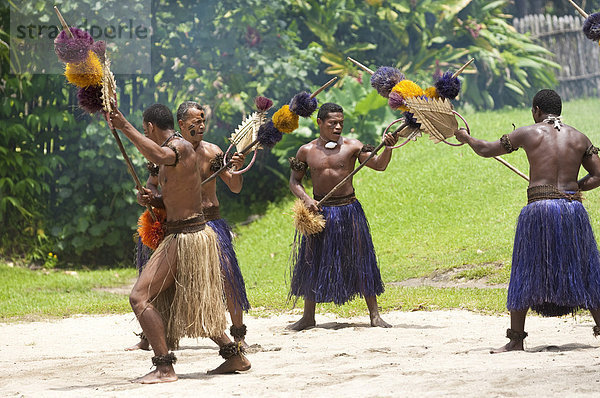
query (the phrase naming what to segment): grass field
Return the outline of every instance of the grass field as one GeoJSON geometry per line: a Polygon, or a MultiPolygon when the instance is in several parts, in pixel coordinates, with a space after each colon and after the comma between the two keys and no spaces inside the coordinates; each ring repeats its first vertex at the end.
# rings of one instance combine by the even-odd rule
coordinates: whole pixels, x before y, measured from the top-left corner
{"type": "MultiPolygon", "coordinates": [[[[380,173],[366,168],[353,179],[356,191],[369,220],[383,278],[388,285],[379,300],[382,309],[423,310],[443,308],[460,308],[496,312],[505,311],[505,289],[438,288],[424,287],[394,287],[391,283],[460,267],[467,268],[458,275],[465,278],[486,278],[491,282],[508,282],[515,223],[520,210],[526,202],[527,182],[494,160],[477,157],[468,147],[451,147],[442,143],[434,145],[426,136],[395,151],[387,171],[380,173]]],[[[96,313],[130,311],[126,296],[93,289],[104,286],[114,286],[130,283],[137,273],[131,269],[100,271],[78,271],[77,277],[58,270],[47,274],[0,265],[0,315],[2,319],[36,316],[61,316],[76,313],[96,313]]],[[[293,303],[287,299],[289,280],[289,258],[294,234],[291,211],[293,201],[292,197],[270,206],[264,217],[248,226],[234,228],[237,234],[236,247],[254,314],[260,315],[290,309],[293,303]]],[[[529,109],[464,114],[474,136],[492,141],[513,129],[511,123],[520,126],[533,123],[529,109]]],[[[600,134],[595,117],[598,101],[594,99],[567,102],[563,108],[564,121],[586,133],[597,146],[600,142],[600,134]]],[[[343,306],[321,305],[317,309],[342,315],[367,314],[364,300],[356,300],[343,306]]],[[[590,214],[596,232],[600,234],[600,201],[597,191],[586,194],[585,204],[590,214]]],[[[521,150],[503,157],[527,174],[528,168],[525,153],[521,150]]]]}

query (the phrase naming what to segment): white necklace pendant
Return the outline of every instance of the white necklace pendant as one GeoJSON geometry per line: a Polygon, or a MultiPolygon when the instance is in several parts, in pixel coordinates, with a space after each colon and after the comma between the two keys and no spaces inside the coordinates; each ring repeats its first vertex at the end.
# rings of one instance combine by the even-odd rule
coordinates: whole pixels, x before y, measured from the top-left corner
{"type": "Polygon", "coordinates": [[[328,142],[324,145],[326,149],[332,149],[336,148],[337,144],[338,143],[334,141],[330,141],[328,142]]]}

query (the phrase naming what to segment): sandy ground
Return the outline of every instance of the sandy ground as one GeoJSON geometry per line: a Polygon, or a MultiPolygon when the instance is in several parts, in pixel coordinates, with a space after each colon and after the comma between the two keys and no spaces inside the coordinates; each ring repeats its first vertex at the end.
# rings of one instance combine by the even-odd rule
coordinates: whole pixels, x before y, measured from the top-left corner
{"type": "Polygon", "coordinates": [[[284,327],[299,316],[291,313],[265,318],[246,317],[248,343],[260,344],[263,350],[248,355],[253,369],[242,374],[209,376],[205,371],[219,365],[221,360],[214,345],[207,339],[183,339],[175,368],[180,378],[178,382],[159,385],[138,385],[129,381],[150,371],[150,352],[126,352],[122,349],[137,341],[132,332],[139,330],[133,315],[85,316],[44,322],[0,324],[0,397],[136,397],[140,396],[215,397],[395,397],[450,396],[477,397],[600,396],[600,341],[592,337],[592,317],[541,318],[531,315],[527,321],[526,351],[492,355],[487,350],[505,343],[504,332],[510,322],[507,316],[489,316],[463,311],[438,311],[434,312],[396,312],[384,314],[384,318],[395,326],[391,329],[370,328],[367,316],[349,319],[318,314],[318,327],[300,332],[287,332],[284,327]]]}

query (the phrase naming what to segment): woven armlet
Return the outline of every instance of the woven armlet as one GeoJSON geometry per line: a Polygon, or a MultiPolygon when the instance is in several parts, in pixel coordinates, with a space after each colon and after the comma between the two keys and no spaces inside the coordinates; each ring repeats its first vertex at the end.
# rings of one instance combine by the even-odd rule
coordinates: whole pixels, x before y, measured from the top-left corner
{"type": "Polygon", "coordinates": [[[299,171],[303,172],[307,170],[308,166],[309,165],[305,162],[301,161],[294,157],[291,157],[288,159],[290,164],[290,168],[295,171],[299,171]]]}
{"type": "Polygon", "coordinates": [[[159,166],[155,164],[152,162],[148,161],[146,167],[147,165],[147,170],[148,170],[151,176],[158,176],[159,172],[159,166]]]}
{"type": "Polygon", "coordinates": [[[512,143],[511,143],[510,139],[507,134],[505,134],[500,138],[500,142],[503,147],[506,151],[508,153],[514,152],[514,151],[518,150],[518,146],[517,148],[513,147],[512,143]]]}
{"type": "Polygon", "coordinates": [[[373,152],[375,148],[375,146],[368,144],[366,144],[361,148],[361,152],[367,152],[365,153],[373,152]]]}
{"type": "Polygon", "coordinates": [[[590,145],[586,150],[583,157],[584,159],[589,158],[594,154],[598,155],[599,149],[593,145],[590,145]]]}

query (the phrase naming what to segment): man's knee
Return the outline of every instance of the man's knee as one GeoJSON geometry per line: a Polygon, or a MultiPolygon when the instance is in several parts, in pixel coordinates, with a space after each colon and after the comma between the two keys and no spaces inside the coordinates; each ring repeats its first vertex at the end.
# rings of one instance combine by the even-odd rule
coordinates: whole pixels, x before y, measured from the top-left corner
{"type": "Polygon", "coordinates": [[[130,304],[134,312],[137,314],[142,311],[145,306],[145,302],[146,304],[148,302],[147,298],[135,291],[130,292],[129,300],[130,304]]]}

